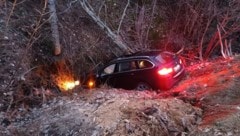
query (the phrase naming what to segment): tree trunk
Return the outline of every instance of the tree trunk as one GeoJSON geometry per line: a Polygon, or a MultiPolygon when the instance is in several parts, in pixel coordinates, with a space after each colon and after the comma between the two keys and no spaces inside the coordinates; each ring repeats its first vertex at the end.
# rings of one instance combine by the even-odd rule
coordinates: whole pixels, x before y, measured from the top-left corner
{"type": "Polygon", "coordinates": [[[113,41],[122,51],[128,53],[132,52],[132,50],[125,44],[120,36],[116,34],[102,21],[101,20],[94,12],[93,9],[86,0],[80,0],[80,3],[82,7],[85,11],[98,25],[99,26],[101,27],[113,41]]]}
{"type": "Polygon", "coordinates": [[[54,55],[58,55],[61,54],[61,46],[59,37],[58,24],[58,20],[56,12],[55,2],[57,1],[53,0],[48,0],[48,5],[50,13],[50,21],[52,34],[52,38],[54,45],[54,55]]]}

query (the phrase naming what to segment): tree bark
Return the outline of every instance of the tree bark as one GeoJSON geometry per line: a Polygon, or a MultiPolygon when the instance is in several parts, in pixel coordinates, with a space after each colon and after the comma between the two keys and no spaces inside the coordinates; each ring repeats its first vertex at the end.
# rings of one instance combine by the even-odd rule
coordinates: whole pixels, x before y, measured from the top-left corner
{"type": "Polygon", "coordinates": [[[59,36],[58,24],[58,20],[56,12],[55,0],[48,0],[48,5],[50,13],[50,21],[52,34],[52,38],[54,45],[54,55],[58,55],[61,54],[61,46],[59,36]]]}

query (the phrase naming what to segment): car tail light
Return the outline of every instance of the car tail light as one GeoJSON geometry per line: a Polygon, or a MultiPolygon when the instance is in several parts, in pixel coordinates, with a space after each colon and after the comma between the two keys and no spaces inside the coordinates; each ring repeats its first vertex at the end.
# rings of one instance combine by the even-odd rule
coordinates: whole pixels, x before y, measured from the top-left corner
{"type": "Polygon", "coordinates": [[[171,68],[164,68],[160,70],[159,69],[158,74],[163,75],[167,75],[173,72],[173,69],[171,68]]]}

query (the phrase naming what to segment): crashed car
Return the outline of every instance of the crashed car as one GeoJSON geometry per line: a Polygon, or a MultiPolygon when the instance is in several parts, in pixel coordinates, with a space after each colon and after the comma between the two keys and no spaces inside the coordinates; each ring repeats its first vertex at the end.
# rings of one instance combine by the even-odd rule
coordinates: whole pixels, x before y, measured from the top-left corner
{"type": "Polygon", "coordinates": [[[111,61],[105,65],[99,70],[97,72],[92,79],[88,82],[89,86],[93,86],[102,84],[106,84],[115,88],[121,88],[130,90],[134,89],[139,90],[157,90],[162,89],[167,90],[173,87],[175,83],[176,83],[184,76],[185,70],[182,60],[175,54],[170,52],[164,51],[142,51],[132,54],[117,58],[111,61]]]}

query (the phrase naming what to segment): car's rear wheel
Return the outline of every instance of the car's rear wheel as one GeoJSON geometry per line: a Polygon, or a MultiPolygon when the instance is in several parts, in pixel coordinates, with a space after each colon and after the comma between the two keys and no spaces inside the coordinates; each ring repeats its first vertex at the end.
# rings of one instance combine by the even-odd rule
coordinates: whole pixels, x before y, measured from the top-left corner
{"type": "Polygon", "coordinates": [[[145,90],[152,90],[152,87],[148,84],[143,82],[139,82],[136,87],[136,90],[142,91],[145,90]]]}

